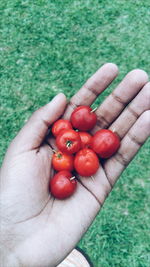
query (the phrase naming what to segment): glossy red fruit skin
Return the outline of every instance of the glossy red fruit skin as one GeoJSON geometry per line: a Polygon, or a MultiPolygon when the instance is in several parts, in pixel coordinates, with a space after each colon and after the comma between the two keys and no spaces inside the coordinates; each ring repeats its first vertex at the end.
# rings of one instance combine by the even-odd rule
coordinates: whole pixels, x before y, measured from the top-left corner
{"type": "Polygon", "coordinates": [[[96,112],[92,112],[92,108],[91,108],[88,106],[79,106],[72,112],[70,120],[73,127],[81,131],[89,131],[95,127],[97,121],[97,117],[95,113],[96,112]]]}
{"type": "Polygon", "coordinates": [[[109,130],[105,129],[100,129],[102,130],[97,131],[94,135],[91,140],[91,144],[90,146],[100,157],[105,159],[110,157],[114,154],[115,154],[118,149],[119,149],[120,145],[120,140],[118,136],[113,132],[109,130]]]}
{"type": "Polygon", "coordinates": [[[87,132],[78,132],[80,136],[81,140],[81,148],[85,148],[90,146],[91,141],[92,137],[92,135],[91,135],[87,132]]]}
{"type": "Polygon", "coordinates": [[[79,133],[76,131],[71,129],[69,130],[65,130],[61,131],[61,132],[56,138],[56,144],[59,150],[65,153],[73,154],[77,152],[81,147],[81,139],[79,133]],[[70,146],[69,144],[70,141],[70,146]]]}
{"type": "Polygon", "coordinates": [[[58,120],[53,124],[52,128],[52,132],[55,137],[58,136],[59,133],[63,130],[72,129],[72,125],[71,125],[70,121],[64,119],[60,119],[58,120]]]}
{"type": "Polygon", "coordinates": [[[81,149],[75,156],[74,165],[75,169],[79,175],[83,176],[88,177],[96,173],[98,169],[100,166],[99,160],[95,152],[92,150],[88,148],[83,148],[85,149],[81,149]]]}
{"type": "Polygon", "coordinates": [[[74,157],[73,155],[64,153],[60,151],[58,151],[54,153],[52,159],[52,165],[55,170],[58,171],[66,170],[67,171],[73,171],[74,167],[74,157]]]}
{"type": "Polygon", "coordinates": [[[60,171],[51,179],[50,184],[50,191],[53,196],[58,199],[65,199],[69,197],[75,192],[77,185],[77,181],[75,179],[71,180],[69,179],[73,176],[70,172],[66,171],[60,171]]]}

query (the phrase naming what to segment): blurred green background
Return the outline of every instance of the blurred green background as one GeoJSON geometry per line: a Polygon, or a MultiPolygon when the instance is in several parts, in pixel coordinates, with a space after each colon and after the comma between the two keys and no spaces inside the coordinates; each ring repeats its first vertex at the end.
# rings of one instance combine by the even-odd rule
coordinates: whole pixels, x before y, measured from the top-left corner
{"type": "MultiPolygon", "coordinates": [[[[114,62],[119,66],[120,74],[107,91],[103,93],[99,104],[121,80],[127,72],[134,68],[142,68],[150,74],[150,0],[141,1],[137,0],[132,1],[116,0],[112,1],[106,0],[61,0],[40,0],[34,1],[24,0],[3,0],[0,4],[0,73],[1,77],[0,90],[1,133],[0,137],[1,145],[0,155],[1,163],[7,147],[9,143],[34,110],[48,102],[55,95],[59,92],[64,92],[68,98],[74,94],[88,78],[105,62],[114,62]]],[[[88,254],[95,267],[149,267],[150,263],[150,188],[149,146],[150,142],[147,142],[121,177],[104,205],[102,210],[78,245],[88,254]]]]}

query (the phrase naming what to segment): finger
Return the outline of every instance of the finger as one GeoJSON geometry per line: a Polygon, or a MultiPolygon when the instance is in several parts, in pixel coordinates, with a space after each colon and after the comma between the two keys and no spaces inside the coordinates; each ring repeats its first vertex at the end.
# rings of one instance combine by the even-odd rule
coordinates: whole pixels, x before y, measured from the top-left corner
{"type": "MultiPolygon", "coordinates": [[[[42,158],[43,160],[43,164],[44,164],[50,167],[51,166],[51,162],[53,154],[53,152],[50,146],[46,143],[44,143],[43,145],[42,143],[42,147],[41,145],[36,152],[37,152],[37,156],[42,158]]],[[[49,168],[48,169],[49,171],[49,168]]]]}
{"type": "Polygon", "coordinates": [[[19,133],[13,141],[10,148],[14,147],[15,149],[15,153],[18,152],[22,152],[34,149],[39,147],[43,141],[51,124],[61,116],[66,106],[66,98],[64,94],[61,93],[54,97],[51,102],[34,112],[33,114],[25,125],[20,131],[19,133]]]}
{"type": "Polygon", "coordinates": [[[136,121],[141,114],[145,111],[150,109],[150,82],[146,84],[140,92],[134,99],[121,114],[109,128],[111,130],[116,132],[120,137],[122,139],[136,121]]]}
{"type": "Polygon", "coordinates": [[[116,181],[119,176],[127,166],[136,154],[140,148],[149,136],[150,134],[150,111],[145,111],[139,118],[126,135],[121,142],[121,146],[117,153],[111,158],[109,159],[105,162],[104,167],[106,174],[112,186],[113,185],[114,185],[116,181]]]}
{"type": "Polygon", "coordinates": [[[106,63],[90,78],[87,81],[77,93],[72,97],[64,115],[65,120],[66,119],[69,119],[71,114],[74,109],[75,108],[80,105],[91,105],[100,93],[104,91],[113,80],[114,80],[118,73],[118,69],[116,65],[112,63],[106,63]]]}
{"type": "Polygon", "coordinates": [[[96,113],[98,118],[97,125],[94,129],[93,132],[95,132],[100,129],[103,128],[107,128],[118,116],[127,104],[134,98],[147,82],[148,80],[148,76],[146,72],[142,70],[138,69],[135,69],[128,73],[122,81],[118,86],[105,100],[100,106],[97,110],[96,113]]]}
{"type": "Polygon", "coordinates": [[[85,177],[79,176],[78,179],[83,186],[94,196],[100,205],[101,206],[102,206],[106,198],[110,192],[112,188],[112,187],[108,179],[107,178],[105,173],[102,167],[100,166],[98,170],[95,174],[90,177],[85,177]]]}
{"type": "Polygon", "coordinates": [[[54,137],[50,134],[51,135],[48,135],[46,139],[46,143],[48,143],[53,150],[57,151],[58,149],[56,145],[56,138],[54,137]]]}

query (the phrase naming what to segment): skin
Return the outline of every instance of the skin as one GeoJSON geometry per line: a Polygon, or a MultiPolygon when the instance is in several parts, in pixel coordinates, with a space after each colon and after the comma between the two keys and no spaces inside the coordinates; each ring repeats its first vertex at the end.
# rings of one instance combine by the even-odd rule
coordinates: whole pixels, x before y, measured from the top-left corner
{"type": "Polygon", "coordinates": [[[91,105],[101,92],[107,88],[108,86],[118,74],[118,70],[117,66],[111,63],[107,63],[100,68],[83,86],[71,99],[67,107],[66,97],[62,94],[57,95],[52,101],[34,113],[12,142],[7,150],[1,170],[1,187],[0,191],[1,201],[0,207],[1,217],[1,242],[0,246],[1,250],[1,258],[2,266],[9,267],[26,266],[35,267],[48,267],[57,266],[76,245],[91,224],[120,175],[138,151],[141,146],[146,140],[150,133],[150,103],[149,99],[150,91],[150,85],[147,74],[143,71],[138,69],[129,72],[113,92],[106,99],[96,111],[98,118],[97,125],[93,131],[103,128],[115,129],[121,140],[121,146],[118,152],[110,159],[104,161],[103,166],[94,176],[94,180],[81,177],[75,194],[70,198],[62,201],[54,199],[49,192],[49,180],[54,171],[50,168],[51,164],[52,150],[47,141],[52,145],[53,141],[50,139],[45,142],[45,137],[49,126],[63,114],[65,118],[69,119],[71,113],[76,106],[85,104],[91,105]]]}

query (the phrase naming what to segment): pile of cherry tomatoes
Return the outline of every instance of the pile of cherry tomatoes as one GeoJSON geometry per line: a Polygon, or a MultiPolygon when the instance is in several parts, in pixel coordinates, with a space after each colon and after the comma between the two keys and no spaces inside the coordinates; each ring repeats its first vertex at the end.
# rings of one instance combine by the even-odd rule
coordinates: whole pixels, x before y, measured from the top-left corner
{"type": "Polygon", "coordinates": [[[119,137],[113,132],[109,130],[105,129],[98,130],[93,136],[89,133],[94,127],[97,122],[97,117],[94,111],[88,106],[79,106],[72,112],[71,116],[70,121],[62,119],[57,120],[53,125],[51,130],[53,135],[56,139],[56,145],[59,151],[54,151],[52,159],[52,165],[55,171],[58,171],[51,180],[50,183],[50,190],[53,196],[59,199],[63,199],[67,198],[72,195],[75,191],[77,186],[77,178],[70,172],[74,171],[81,176],[85,177],[89,177],[95,174],[100,166],[100,162],[99,158],[105,159],[111,157],[119,149],[120,143],[119,137]]]}

